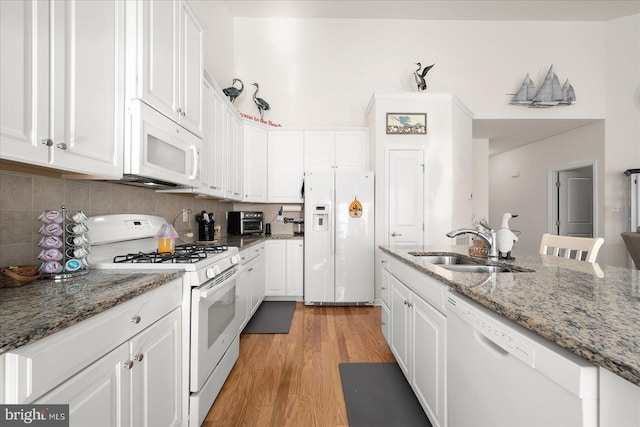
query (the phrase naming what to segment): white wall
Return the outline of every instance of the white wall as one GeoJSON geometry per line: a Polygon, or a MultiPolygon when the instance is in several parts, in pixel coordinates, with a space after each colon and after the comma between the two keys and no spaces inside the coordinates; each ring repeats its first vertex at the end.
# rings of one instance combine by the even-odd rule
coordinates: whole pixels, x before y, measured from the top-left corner
{"type": "MultiPolygon", "coordinates": [[[[265,119],[288,126],[363,126],[365,106],[373,93],[393,93],[416,92],[416,87],[413,79],[414,63],[436,64],[427,76],[428,92],[454,92],[474,113],[476,118],[604,118],[605,107],[604,23],[572,22],[442,21],[342,19],[283,19],[235,18],[234,23],[235,73],[246,82],[260,82],[260,95],[271,104],[272,110],[265,114],[265,119]],[[561,79],[569,78],[577,93],[578,103],[570,108],[530,109],[508,105],[509,93],[515,92],[528,72],[538,85],[552,63],[561,79]]],[[[241,112],[258,115],[252,97],[248,94],[236,101],[241,112]]]]}
{"type": "Polygon", "coordinates": [[[609,264],[626,265],[628,258],[626,248],[619,233],[629,230],[629,209],[628,178],[622,174],[627,169],[640,167],[640,14],[633,16],[612,21],[607,24],[606,51],[606,76],[607,80],[605,146],[605,210],[605,246],[604,261],[609,264]]]}
{"type": "MultiPolygon", "coordinates": [[[[489,215],[489,140],[485,139],[474,139],[472,142],[472,189],[473,193],[472,212],[471,222],[476,223],[483,219],[490,220],[489,215]]],[[[496,217],[494,222],[498,220],[496,217]]]]}
{"type": "MultiPolygon", "coordinates": [[[[574,130],[491,157],[489,161],[489,212],[491,224],[494,228],[499,227],[503,212],[508,212],[520,215],[510,221],[510,228],[522,231],[515,248],[535,253],[539,250],[541,235],[548,231],[548,171],[563,165],[575,164],[579,162],[596,161],[597,198],[595,207],[597,211],[599,236],[603,235],[602,231],[604,223],[604,201],[602,196],[604,189],[603,177],[605,161],[605,151],[604,142],[605,125],[603,120],[574,130]],[[511,172],[519,172],[519,177],[511,177],[511,172]]],[[[604,258],[600,255],[598,260],[604,263],[604,258]]]]}
{"type": "Polygon", "coordinates": [[[223,88],[230,86],[234,75],[234,54],[233,31],[233,20],[228,7],[224,1],[195,0],[190,0],[190,3],[198,13],[207,27],[204,40],[204,63],[205,69],[212,78],[223,88]]]}

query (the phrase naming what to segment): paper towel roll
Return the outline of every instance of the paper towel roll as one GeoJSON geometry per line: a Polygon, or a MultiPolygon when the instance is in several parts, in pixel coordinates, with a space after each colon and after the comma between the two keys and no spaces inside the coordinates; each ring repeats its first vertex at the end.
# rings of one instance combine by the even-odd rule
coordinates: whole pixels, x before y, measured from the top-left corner
{"type": "Polygon", "coordinates": [[[299,205],[281,205],[283,206],[281,208],[283,212],[300,212],[302,209],[303,208],[299,205]]]}

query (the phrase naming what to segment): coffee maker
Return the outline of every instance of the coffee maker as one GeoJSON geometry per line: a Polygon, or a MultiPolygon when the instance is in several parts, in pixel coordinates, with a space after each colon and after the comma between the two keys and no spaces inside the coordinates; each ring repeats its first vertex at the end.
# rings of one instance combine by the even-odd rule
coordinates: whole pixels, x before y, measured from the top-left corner
{"type": "Polygon", "coordinates": [[[215,239],[215,235],[214,226],[215,228],[214,213],[208,213],[203,210],[200,214],[196,214],[195,218],[198,223],[198,241],[212,241],[215,239]]]}

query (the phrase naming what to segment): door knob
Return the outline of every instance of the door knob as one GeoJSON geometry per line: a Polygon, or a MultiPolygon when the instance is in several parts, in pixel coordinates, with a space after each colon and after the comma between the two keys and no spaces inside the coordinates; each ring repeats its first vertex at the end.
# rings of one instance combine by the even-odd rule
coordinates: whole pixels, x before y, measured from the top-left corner
{"type": "Polygon", "coordinates": [[[67,149],[67,145],[64,143],[58,143],[57,145],[56,143],[56,148],[63,150],[66,150],[67,149]]]}
{"type": "Polygon", "coordinates": [[[53,141],[50,139],[45,139],[41,140],[41,143],[47,146],[51,146],[53,145],[53,141]]]}
{"type": "Polygon", "coordinates": [[[391,236],[394,237],[398,236],[402,236],[402,234],[394,232],[392,232],[391,236]]]}

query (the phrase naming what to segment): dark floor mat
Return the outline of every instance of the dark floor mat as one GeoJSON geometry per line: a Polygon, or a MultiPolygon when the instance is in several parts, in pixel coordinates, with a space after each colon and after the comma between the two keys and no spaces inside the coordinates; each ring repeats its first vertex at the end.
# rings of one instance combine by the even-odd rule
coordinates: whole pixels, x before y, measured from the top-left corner
{"type": "Polygon", "coordinates": [[[339,367],[350,427],[432,427],[416,397],[397,363],[340,363],[339,367]]]}
{"type": "Polygon", "coordinates": [[[260,306],[244,329],[242,333],[263,334],[285,334],[289,333],[292,319],[296,304],[296,301],[263,301],[260,306]]]}

